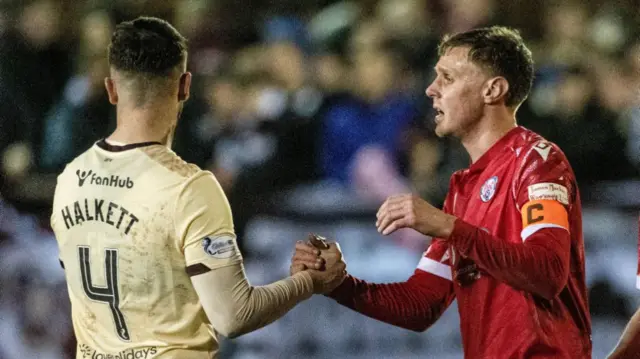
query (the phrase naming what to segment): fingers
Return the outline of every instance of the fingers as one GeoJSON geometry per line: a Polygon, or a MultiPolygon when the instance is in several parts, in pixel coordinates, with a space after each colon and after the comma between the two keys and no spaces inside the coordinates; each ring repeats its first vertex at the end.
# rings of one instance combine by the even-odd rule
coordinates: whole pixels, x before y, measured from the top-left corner
{"type": "Polygon", "coordinates": [[[401,209],[395,209],[384,213],[378,220],[376,224],[377,230],[381,233],[393,222],[399,219],[406,218],[409,214],[404,209],[400,208],[401,209]]]}
{"type": "Polygon", "coordinates": [[[403,197],[399,198],[390,198],[381,206],[376,215],[376,226],[380,227],[384,219],[390,215],[394,217],[393,219],[400,218],[398,217],[402,215],[411,213],[412,209],[411,201],[411,197],[403,197]]]}
{"type": "Polygon", "coordinates": [[[296,251],[292,259],[292,264],[305,266],[306,268],[317,269],[321,269],[324,265],[325,262],[324,259],[316,255],[307,253],[301,252],[296,251]]]}
{"type": "Polygon", "coordinates": [[[325,287],[323,291],[323,295],[329,293],[339,286],[345,279],[347,275],[346,268],[346,264],[343,262],[339,262],[328,272],[324,272],[328,277],[325,283],[325,287]]]}
{"type": "Polygon", "coordinates": [[[384,235],[388,235],[394,232],[399,229],[409,227],[409,221],[404,217],[395,220],[385,227],[381,228],[379,228],[379,232],[384,235]]]}
{"type": "Polygon", "coordinates": [[[411,199],[411,195],[409,194],[404,194],[402,195],[390,196],[381,206],[378,211],[376,217],[378,218],[385,212],[392,208],[397,208],[398,206],[411,199]]]}
{"type": "Polygon", "coordinates": [[[298,241],[295,246],[296,253],[297,252],[305,253],[316,256],[320,255],[320,250],[316,248],[310,244],[306,242],[300,241],[298,241]]]}

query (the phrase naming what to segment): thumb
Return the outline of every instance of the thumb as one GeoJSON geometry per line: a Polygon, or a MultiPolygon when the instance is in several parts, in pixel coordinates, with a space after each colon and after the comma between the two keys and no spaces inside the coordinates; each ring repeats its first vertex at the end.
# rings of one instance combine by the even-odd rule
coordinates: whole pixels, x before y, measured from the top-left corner
{"type": "Polygon", "coordinates": [[[307,269],[305,265],[300,263],[295,263],[290,266],[290,271],[291,275],[303,271],[307,269]]]}
{"type": "Polygon", "coordinates": [[[309,234],[309,240],[312,245],[318,249],[322,250],[329,249],[329,246],[326,241],[326,238],[315,234],[309,234]]]}

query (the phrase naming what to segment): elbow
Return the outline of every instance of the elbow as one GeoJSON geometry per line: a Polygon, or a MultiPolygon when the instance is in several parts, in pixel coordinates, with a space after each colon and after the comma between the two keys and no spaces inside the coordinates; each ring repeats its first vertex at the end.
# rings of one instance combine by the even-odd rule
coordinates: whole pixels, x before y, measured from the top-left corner
{"type": "Polygon", "coordinates": [[[564,288],[566,284],[565,282],[560,283],[561,282],[557,281],[558,283],[550,283],[546,284],[544,288],[540,288],[540,289],[537,294],[544,299],[548,301],[552,301],[553,300],[561,293],[564,288]]]}
{"type": "Polygon", "coordinates": [[[555,273],[550,275],[546,278],[543,278],[541,284],[542,284],[538,289],[537,294],[546,300],[551,301],[558,297],[567,285],[569,275],[568,270],[563,268],[555,273]]]}
{"type": "Polygon", "coordinates": [[[234,339],[239,337],[247,333],[239,329],[235,329],[237,330],[233,330],[229,331],[225,337],[229,339],[234,339]]]}
{"type": "Polygon", "coordinates": [[[418,320],[411,320],[413,321],[403,323],[399,325],[398,326],[411,331],[419,333],[425,332],[435,321],[430,319],[431,318],[422,318],[422,317],[418,320]]]}
{"type": "Polygon", "coordinates": [[[231,339],[235,338],[239,336],[239,330],[236,326],[227,324],[228,325],[222,325],[215,328],[218,333],[223,336],[227,338],[231,339]]]}
{"type": "Polygon", "coordinates": [[[421,333],[426,331],[429,327],[431,325],[418,325],[420,326],[416,326],[406,327],[406,329],[410,330],[417,333],[421,333]]]}
{"type": "Polygon", "coordinates": [[[253,310],[248,310],[245,305],[244,308],[241,306],[235,310],[231,311],[225,321],[225,324],[221,326],[220,334],[221,334],[227,338],[232,339],[236,338],[253,331],[262,326],[251,319],[256,317],[253,310]]]}
{"type": "Polygon", "coordinates": [[[215,331],[221,335],[227,338],[232,339],[236,338],[251,331],[249,321],[239,315],[239,311],[234,308],[224,315],[218,318],[214,327],[215,331]]]}
{"type": "Polygon", "coordinates": [[[247,333],[247,330],[236,322],[237,323],[231,323],[224,325],[223,325],[218,328],[216,328],[218,333],[229,339],[233,339],[241,336],[247,333]]]}
{"type": "Polygon", "coordinates": [[[529,285],[533,285],[532,292],[546,300],[551,301],[555,299],[563,291],[567,284],[569,278],[570,266],[569,256],[567,254],[566,258],[560,254],[553,252],[547,252],[544,261],[540,261],[538,267],[542,270],[533,271],[535,277],[530,277],[531,281],[529,285]]]}

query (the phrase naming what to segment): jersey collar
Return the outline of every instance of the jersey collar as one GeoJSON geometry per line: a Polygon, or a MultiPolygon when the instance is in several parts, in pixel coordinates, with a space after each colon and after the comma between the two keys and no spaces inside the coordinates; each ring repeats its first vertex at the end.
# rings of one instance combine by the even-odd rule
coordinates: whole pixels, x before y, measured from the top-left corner
{"type": "Polygon", "coordinates": [[[150,146],[153,145],[161,145],[161,143],[156,141],[145,142],[129,144],[121,146],[114,145],[107,143],[104,138],[96,143],[96,146],[106,151],[113,152],[121,152],[137,148],[150,146]]]}
{"type": "Polygon", "coordinates": [[[519,126],[512,129],[508,132],[495,143],[474,163],[469,167],[469,172],[481,171],[485,169],[493,159],[494,159],[507,148],[510,147],[509,144],[513,142],[516,137],[526,130],[522,127],[519,126]]]}

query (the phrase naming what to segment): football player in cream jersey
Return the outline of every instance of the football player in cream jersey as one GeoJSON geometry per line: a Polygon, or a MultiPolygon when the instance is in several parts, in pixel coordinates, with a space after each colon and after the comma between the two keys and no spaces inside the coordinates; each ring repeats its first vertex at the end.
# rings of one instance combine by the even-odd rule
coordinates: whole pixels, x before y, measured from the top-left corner
{"type": "Polygon", "coordinates": [[[114,32],[109,49],[110,78],[104,79],[110,102],[117,106],[117,128],[111,136],[99,142],[68,164],[58,179],[51,221],[59,246],[60,260],[65,270],[71,302],[74,329],[78,342],[76,358],[107,359],[160,358],[203,359],[215,358],[218,350],[216,334],[235,337],[267,325],[313,294],[329,292],[344,280],[345,270],[337,244],[330,244],[333,257],[327,259],[327,271],[309,270],[265,286],[252,286],[246,278],[241,255],[237,246],[229,203],[213,174],[185,162],[170,149],[171,138],[184,101],[189,97],[191,74],[186,71],[186,41],[171,25],[160,19],[144,17],[119,24],[114,32]]]}

